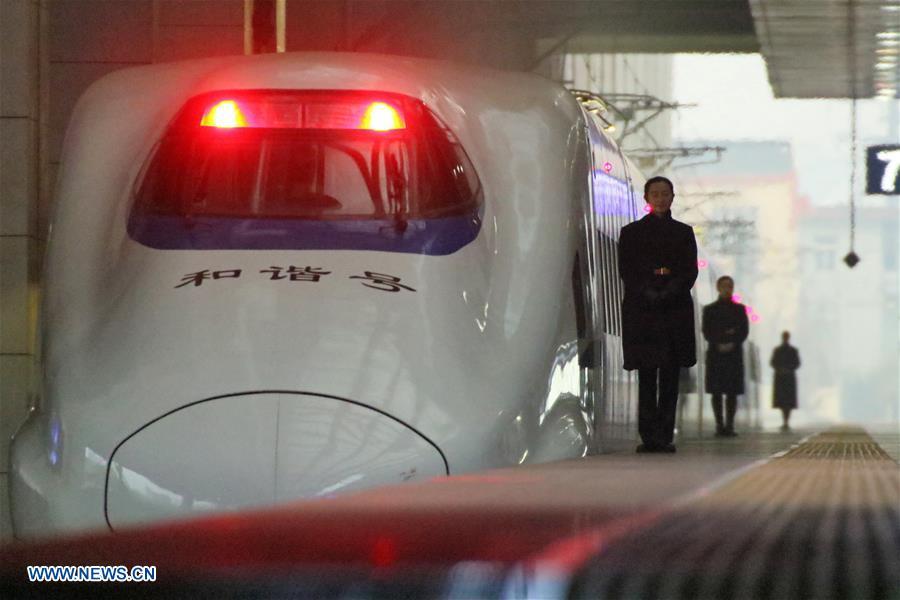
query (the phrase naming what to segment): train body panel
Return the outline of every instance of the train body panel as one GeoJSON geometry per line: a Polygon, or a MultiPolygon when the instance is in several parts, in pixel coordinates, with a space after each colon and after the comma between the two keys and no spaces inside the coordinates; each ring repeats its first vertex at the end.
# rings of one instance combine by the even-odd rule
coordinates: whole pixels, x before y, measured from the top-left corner
{"type": "MultiPolygon", "coordinates": [[[[19,536],[104,526],[115,527],[221,509],[232,509],[523,462],[585,455],[596,443],[595,397],[601,388],[578,351],[598,335],[577,331],[573,267],[591,244],[589,146],[583,112],[567,91],[535,76],[478,71],[425,61],[360,55],[304,54],[208,60],[131,69],[108,76],[90,88],[78,105],[67,134],[46,266],[43,317],[44,382],[42,404],[16,436],[11,453],[14,528],[19,536]],[[479,182],[476,235],[453,252],[430,254],[427,248],[389,251],[358,247],[355,236],[343,248],[202,247],[163,249],[138,241],[131,227],[142,190],[170,127],[188,100],[211,91],[271,90],[345,90],[402,95],[423,103],[467,154],[479,182]]],[[[183,223],[178,243],[194,244],[210,221],[183,223]]],[[[378,235],[409,239],[426,220],[412,220],[378,235]]],[[[221,243],[252,238],[240,222],[221,243]]]]}

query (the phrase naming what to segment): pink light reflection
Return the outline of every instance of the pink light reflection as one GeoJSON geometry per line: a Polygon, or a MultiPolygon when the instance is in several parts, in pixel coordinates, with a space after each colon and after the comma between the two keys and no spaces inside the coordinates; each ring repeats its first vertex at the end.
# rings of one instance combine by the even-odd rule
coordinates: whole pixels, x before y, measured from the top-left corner
{"type": "Polygon", "coordinates": [[[708,266],[708,262],[705,260],[702,259],[698,260],[698,268],[703,269],[707,267],[708,266]]]}
{"type": "Polygon", "coordinates": [[[736,303],[739,303],[741,300],[741,295],[737,294],[733,294],[732,297],[732,301],[736,303]]]}

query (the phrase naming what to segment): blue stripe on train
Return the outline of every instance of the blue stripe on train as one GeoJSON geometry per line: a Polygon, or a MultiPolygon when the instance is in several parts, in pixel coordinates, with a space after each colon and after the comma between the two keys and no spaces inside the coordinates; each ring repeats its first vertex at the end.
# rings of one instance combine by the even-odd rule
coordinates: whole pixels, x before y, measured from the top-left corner
{"type": "Polygon", "coordinates": [[[393,219],[369,219],[325,220],[242,218],[198,216],[189,219],[183,216],[132,215],[128,223],[128,235],[136,241],[151,248],[171,250],[223,250],[227,249],[276,250],[350,249],[440,255],[451,254],[474,240],[480,231],[481,219],[479,213],[474,211],[465,215],[433,219],[409,219],[402,234],[398,229],[393,219]]]}

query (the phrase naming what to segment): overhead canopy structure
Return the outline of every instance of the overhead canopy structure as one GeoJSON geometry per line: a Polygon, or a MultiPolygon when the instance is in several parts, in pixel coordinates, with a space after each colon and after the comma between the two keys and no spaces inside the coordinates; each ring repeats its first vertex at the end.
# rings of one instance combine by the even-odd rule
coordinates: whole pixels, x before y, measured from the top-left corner
{"type": "Polygon", "coordinates": [[[872,97],[897,98],[900,68],[900,0],[749,0],[761,50],[766,62],[770,81],[776,97],[807,98],[867,98],[872,97]]]}
{"type": "Polygon", "coordinates": [[[347,50],[446,58],[504,68],[552,73],[552,66],[539,71],[545,60],[564,53],[762,53],[776,97],[812,98],[897,97],[898,85],[898,51],[900,47],[900,0],[444,0],[428,2],[417,0],[319,0],[287,10],[288,50],[347,50]]]}
{"type": "MultiPolygon", "coordinates": [[[[754,30],[753,20],[747,0],[527,0],[517,3],[518,11],[506,13],[505,20],[518,20],[521,24],[537,28],[537,33],[552,37],[556,44],[563,40],[567,52],[580,53],[630,52],[651,53],[706,52],[759,52],[759,45],[754,30]]],[[[551,49],[554,41],[545,39],[540,45],[551,49]]],[[[501,6],[509,7],[510,3],[500,2],[501,6]]]]}
{"type": "Polygon", "coordinates": [[[541,55],[559,51],[579,53],[635,52],[645,53],[702,52],[761,52],[766,62],[770,80],[776,97],[807,98],[897,98],[900,69],[900,0],[599,0],[591,2],[580,0],[531,0],[502,4],[508,8],[516,6],[517,10],[503,12],[503,19],[531,31],[539,39],[538,48],[541,55]]]}

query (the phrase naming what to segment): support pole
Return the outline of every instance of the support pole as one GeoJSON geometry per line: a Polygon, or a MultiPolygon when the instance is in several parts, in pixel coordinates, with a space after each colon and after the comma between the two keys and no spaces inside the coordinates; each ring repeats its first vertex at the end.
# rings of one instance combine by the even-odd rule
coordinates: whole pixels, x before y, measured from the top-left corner
{"type": "Polygon", "coordinates": [[[286,0],[244,0],[244,54],[256,54],[276,52],[280,53],[285,51],[286,43],[285,27],[286,21],[286,0]]]}

